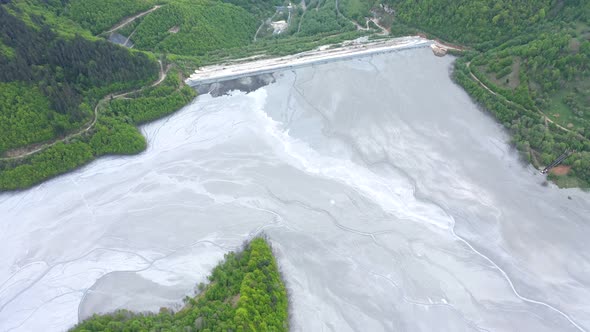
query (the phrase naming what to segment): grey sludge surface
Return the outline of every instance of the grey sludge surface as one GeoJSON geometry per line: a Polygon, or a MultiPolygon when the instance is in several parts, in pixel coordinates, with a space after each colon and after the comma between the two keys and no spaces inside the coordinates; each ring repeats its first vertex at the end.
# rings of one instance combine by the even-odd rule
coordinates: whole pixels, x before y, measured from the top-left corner
{"type": "Polygon", "coordinates": [[[435,58],[427,48],[335,63],[279,74],[276,82],[249,94],[240,93],[214,98],[204,95],[174,115],[143,127],[150,149],[139,156],[103,158],[82,169],[24,192],[0,195],[0,331],[62,331],[91,314],[119,309],[156,310],[162,306],[178,307],[184,295],[191,294],[222,256],[256,234],[265,233],[272,243],[291,296],[292,330],[302,331],[590,331],[590,256],[587,242],[590,234],[590,194],[542,186],[543,176],[519,161],[506,133],[472,103],[467,95],[449,79],[452,57],[435,58]]]}

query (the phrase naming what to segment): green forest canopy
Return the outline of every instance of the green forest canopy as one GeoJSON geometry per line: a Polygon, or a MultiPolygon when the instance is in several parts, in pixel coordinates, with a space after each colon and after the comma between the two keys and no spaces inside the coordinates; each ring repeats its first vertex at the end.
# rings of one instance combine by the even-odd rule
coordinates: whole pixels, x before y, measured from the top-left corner
{"type": "Polygon", "coordinates": [[[224,262],[217,266],[209,278],[209,286],[200,285],[202,292],[193,297],[185,297],[185,307],[176,312],[164,309],[157,314],[135,313],[128,311],[120,311],[106,315],[96,315],[74,327],[71,332],[110,332],[143,331],[181,331],[185,332],[208,331],[271,331],[275,332],[288,331],[289,326],[287,293],[269,244],[261,238],[256,238],[250,242],[242,252],[231,252],[225,256],[224,262]]]}
{"type": "Polygon", "coordinates": [[[94,0],[69,0],[63,11],[65,15],[81,25],[84,28],[89,30],[94,34],[98,34],[109,29],[121,20],[121,19],[149,9],[155,5],[156,0],[102,0],[98,1],[94,0]]]}
{"type": "Polygon", "coordinates": [[[0,191],[26,188],[82,165],[101,155],[137,153],[145,148],[145,140],[134,126],[170,113],[188,102],[196,93],[184,86],[178,72],[168,76],[175,82],[167,81],[150,94],[134,94],[132,99],[111,100],[106,108],[102,102],[108,95],[141,88],[156,80],[158,69],[156,54],[163,60],[172,59],[184,69],[202,61],[215,62],[221,57],[234,57],[252,53],[286,54],[316,47],[326,41],[333,42],[358,35],[338,33],[354,29],[351,23],[337,15],[334,0],[323,3],[317,14],[308,15],[308,27],[297,37],[276,39],[253,45],[252,40],[259,23],[274,13],[274,6],[285,4],[283,0],[266,0],[254,2],[238,0],[127,0],[123,1],[101,0],[0,0],[0,81],[2,101],[0,105],[0,156],[5,157],[76,134],[74,138],[52,145],[24,158],[0,158],[0,191]],[[154,7],[162,6],[122,29],[136,44],[135,50],[129,50],[106,41],[98,36],[122,20],[154,7]],[[196,61],[195,55],[207,54],[196,61]],[[327,31],[321,22],[329,24],[327,31]]]}
{"type": "Polygon", "coordinates": [[[201,55],[211,50],[243,46],[251,42],[253,36],[259,24],[255,18],[244,9],[218,1],[200,0],[177,0],[164,6],[143,19],[131,39],[137,48],[142,49],[186,55],[201,55]]]}

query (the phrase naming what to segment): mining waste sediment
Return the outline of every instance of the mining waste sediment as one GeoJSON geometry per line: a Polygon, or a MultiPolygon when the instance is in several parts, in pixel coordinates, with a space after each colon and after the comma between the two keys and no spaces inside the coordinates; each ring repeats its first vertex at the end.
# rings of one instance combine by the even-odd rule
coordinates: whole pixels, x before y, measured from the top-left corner
{"type": "Polygon", "coordinates": [[[292,331],[319,331],[590,331],[590,258],[587,244],[590,233],[590,194],[576,189],[561,190],[552,185],[543,186],[546,177],[520,161],[504,129],[474,104],[466,93],[449,78],[453,57],[435,57],[428,47],[284,71],[275,75],[276,82],[247,93],[236,91],[215,98],[205,93],[177,113],[141,127],[149,143],[147,151],[139,155],[104,157],[78,170],[22,192],[0,194],[0,331],[63,331],[92,314],[121,308],[156,311],[162,306],[175,307],[202,282],[225,253],[239,248],[245,240],[263,232],[270,239],[290,294],[292,331]]]}

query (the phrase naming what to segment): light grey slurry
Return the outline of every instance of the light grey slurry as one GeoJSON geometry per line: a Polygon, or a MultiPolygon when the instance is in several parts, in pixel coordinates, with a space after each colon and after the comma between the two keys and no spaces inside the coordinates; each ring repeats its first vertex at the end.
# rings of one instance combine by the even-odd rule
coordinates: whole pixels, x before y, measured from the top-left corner
{"type": "Polygon", "coordinates": [[[137,156],[103,158],[80,170],[27,191],[0,195],[0,331],[61,331],[93,313],[118,309],[157,310],[161,306],[178,307],[184,294],[189,296],[226,252],[239,248],[245,240],[264,232],[272,242],[290,294],[293,331],[590,331],[590,253],[587,242],[590,235],[590,194],[542,186],[543,176],[519,161],[506,133],[488,116],[480,111],[449,77],[452,57],[436,58],[426,48],[313,67],[277,75],[277,82],[249,94],[240,93],[216,98],[204,95],[175,115],[143,127],[150,144],[147,152],[137,156]]]}

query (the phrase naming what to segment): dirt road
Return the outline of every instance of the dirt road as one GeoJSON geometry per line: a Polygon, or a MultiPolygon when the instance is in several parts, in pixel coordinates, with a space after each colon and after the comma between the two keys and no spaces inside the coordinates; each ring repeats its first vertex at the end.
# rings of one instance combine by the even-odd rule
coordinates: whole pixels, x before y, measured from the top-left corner
{"type": "Polygon", "coordinates": [[[471,70],[470,66],[471,62],[468,62],[466,65],[469,71],[471,77],[482,86],[482,87],[495,96],[499,97],[509,104],[516,106],[521,107],[527,110],[539,113],[543,117],[545,122],[548,122],[553,124],[557,127],[564,131],[574,133],[578,137],[583,140],[589,140],[580,134],[560,125],[548,117],[545,113],[538,109],[531,110],[527,109],[520,105],[509,100],[502,95],[498,94],[492,90],[475,76],[471,70]]]}
{"type": "Polygon", "coordinates": [[[187,84],[194,86],[259,74],[274,72],[281,70],[290,70],[307,66],[324,63],[396,51],[396,50],[420,47],[428,47],[433,41],[415,36],[404,37],[360,43],[349,42],[348,44],[340,44],[340,48],[333,45],[326,45],[313,50],[281,57],[261,59],[239,63],[225,63],[202,67],[195,71],[186,81],[187,84]]]}
{"type": "Polygon", "coordinates": [[[378,23],[378,20],[374,18],[369,18],[371,19],[366,18],[365,25],[366,23],[366,27],[361,26],[358,22],[347,17],[340,12],[339,7],[339,1],[337,0],[335,2],[336,10],[337,14],[354,24],[357,29],[357,30],[366,31],[370,30],[369,23],[370,21],[374,23],[376,26],[382,30],[378,35],[385,36],[389,35],[389,31],[378,23]]]}
{"type": "MultiPolygon", "coordinates": [[[[48,143],[35,144],[5,152],[8,157],[0,158],[1,161],[21,159],[39,152],[60,142],[68,141],[73,138],[78,137],[92,129],[98,120],[99,110],[102,104],[109,100],[123,98],[131,94],[141,90],[145,87],[116,95],[110,94],[106,96],[98,102],[94,109],[93,119],[91,121],[87,126],[79,131],[66,136],[64,138],[58,139],[48,143]]],[[[164,70],[162,62],[158,60],[160,68],[159,76],[158,80],[151,85],[152,87],[160,84],[167,78],[167,70],[164,70]]]]}
{"type": "Polygon", "coordinates": [[[146,15],[156,10],[161,7],[161,5],[157,5],[152,8],[146,11],[137,14],[131,17],[127,18],[122,21],[118,23],[113,27],[109,30],[102,33],[104,34],[109,34],[118,30],[124,27],[137,19],[146,15]]]}

